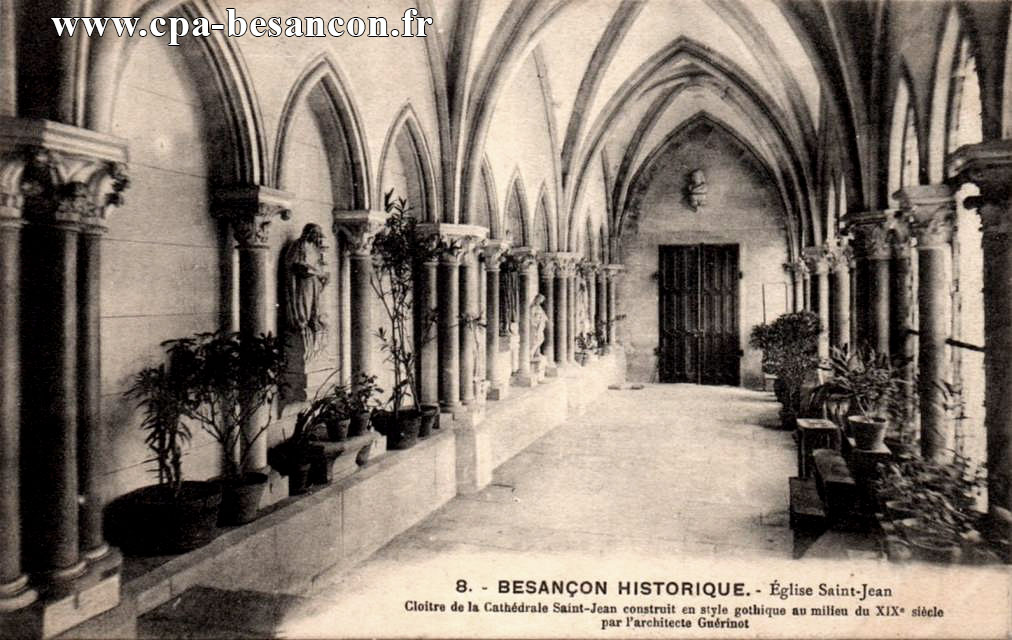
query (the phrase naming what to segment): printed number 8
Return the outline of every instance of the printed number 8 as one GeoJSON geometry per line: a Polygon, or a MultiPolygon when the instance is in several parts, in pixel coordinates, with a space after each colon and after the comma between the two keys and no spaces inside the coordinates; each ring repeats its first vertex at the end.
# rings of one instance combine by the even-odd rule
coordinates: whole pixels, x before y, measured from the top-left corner
{"type": "Polygon", "coordinates": [[[459,593],[463,593],[468,591],[467,582],[463,579],[459,579],[456,583],[456,591],[459,593]]]}

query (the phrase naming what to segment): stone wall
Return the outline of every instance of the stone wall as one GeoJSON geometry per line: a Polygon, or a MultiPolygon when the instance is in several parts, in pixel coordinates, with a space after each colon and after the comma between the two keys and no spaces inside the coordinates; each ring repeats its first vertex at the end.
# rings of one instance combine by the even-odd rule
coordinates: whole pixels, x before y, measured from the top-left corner
{"type": "Polygon", "coordinates": [[[744,356],[741,361],[741,380],[744,387],[761,388],[761,354],[747,345],[752,327],[783,312],[787,299],[783,294],[775,299],[773,291],[786,291],[787,278],[782,265],[788,260],[784,208],[768,175],[751,155],[733,138],[719,129],[705,124],[686,132],[657,157],[649,183],[636,186],[639,205],[636,211],[637,224],[623,228],[622,253],[626,270],[620,279],[620,298],[626,319],[617,325],[628,355],[628,378],[633,381],[650,381],[656,376],[654,349],[659,345],[658,280],[657,282],[659,245],[707,243],[739,245],[742,277],[739,293],[739,314],[740,337],[744,356]],[[688,173],[697,168],[704,169],[709,189],[705,207],[695,212],[688,206],[683,195],[688,173]],[[764,309],[764,286],[766,291],[768,309],[764,309]]]}

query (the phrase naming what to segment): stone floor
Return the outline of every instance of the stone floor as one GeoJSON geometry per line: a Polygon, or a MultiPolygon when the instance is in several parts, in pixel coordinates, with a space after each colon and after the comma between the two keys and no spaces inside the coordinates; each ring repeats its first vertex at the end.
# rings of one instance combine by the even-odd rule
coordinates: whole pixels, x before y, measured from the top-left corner
{"type": "Polygon", "coordinates": [[[384,585],[425,578],[440,584],[438,595],[450,597],[461,567],[449,558],[483,556],[495,566],[508,567],[536,557],[567,556],[579,564],[631,554],[710,558],[791,558],[792,540],[787,524],[787,478],[795,472],[794,449],[790,434],[776,429],[778,407],[771,395],[734,388],[681,385],[649,385],[640,390],[612,390],[592,404],[582,418],[555,429],[497,469],[492,485],[476,495],[457,497],[414,528],[402,534],[354,570],[301,596],[194,589],[141,618],[141,637],[209,637],[218,638],[317,635],[316,629],[330,629],[320,635],[348,635],[348,613],[335,613],[384,585]],[[319,625],[330,614],[336,616],[329,624],[319,625]],[[418,578],[410,569],[424,566],[418,578]]]}

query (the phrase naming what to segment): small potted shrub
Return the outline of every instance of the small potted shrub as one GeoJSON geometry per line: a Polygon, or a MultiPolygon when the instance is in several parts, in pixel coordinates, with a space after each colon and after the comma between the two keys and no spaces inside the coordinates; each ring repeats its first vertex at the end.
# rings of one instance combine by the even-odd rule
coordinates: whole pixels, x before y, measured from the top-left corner
{"type": "Polygon", "coordinates": [[[781,405],[781,423],[784,428],[792,429],[796,427],[796,420],[801,410],[802,387],[807,379],[819,367],[818,338],[822,328],[817,314],[805,311],[781,315],[771,323],[755,326],[750,336],[750,345],[763,351],[763,370],[776,376],[775,390],[776,396],[781,405]]]}
{"type": "Polygon", "coordinates": [[[314,449],[312,435],[313,428],[318,423],[321,404],[314,402],[298,414],[291,435],[268,451],[268,462],[280,475],[289,477],[289,495],[297,495],[305,492],[309,484],[309,477],[314,449]]]}
{"type": "Polygon", "coordinates": [[[376,383],[376,376],[360,373],[347,396],[348,410],[350,416],[349,437],[361,436],[369,430],[372,419],[373,413],[379,406],[379,396],[383,391],[376,383]]]}
{"type": "Polygon", "coordinates": [[[191,442],[192,434],[183,417],[194,400],[189,391],[188,381],[175,370],[161,365],[144,369],[135,376],[133,385],[125,394],[138,400],[145,413],[140,427],[146,432],[145,443],[151,453],[159,483],[138,489],[113,501],[106,510],[106,529],[111,541],[127,553],[141,555],[157,555],[189,551],[209,542],[213,537],[221,503],[221,485],[215,482],[184,481],[182,470],[183,449],[191,442]]]}
{"type": "Polygon", "coordinates": [[[816,390],[816,398],[831,396],[846,398],[849,402],[849,410],[852,415],[847,415],[847,422],[858,450],[874,450],[880,448],[883,444],[887,426],[891,418],[901,422],[905,403],[904,389],[910,384],[902,378],[902,368],[893,364],[888,355],[869,350],[852,352],[844,347],[833,349],[828,365],[831,377],[816,390]]]}
{"type": "Polygon", "coordinates": [[[328,441],[341,442],[347,440],[351,428],[352,408],[351,398],[348,389],[342,385],[334,385],[322,399],[318,419],[326,427],[328,441]]]}
{"type": "Polygon", "coordinates": [[[575,354],[576,361],[582,366],[585,366],[588,361],[591,354],[596,352],[597,348],[597,342],[594,333],[590,332],[579,333],[575,338],[575,343],[576,347],[575,354]]]}
{"type": "Polygon", "coordinates": [[[374,269],[372,273],[371,284],[388,317],[388,327],[379,328],[376,334],[392,370],[394,380],[389,401],[390,412],[380,420],[377,429],[387,437],[387,446],[391,449],[406,449],[416,444],[421,424],[421,415],[412,340],[409,330],[413,322],[413,274],[425,262],[437,257],[440,249],[437,244],[426,241],[418,231],[416,220],[411,216],[406,202],[403,198],[395,199],[391,190],[385,194],[385,209],[388,214],[384,227],[376,236],[373,245],[374,269]]]}
{"type": "Polygon", "coordinates": [[[196,422],[221,445],[224,463],[222,478],[223,494],[221,513],[221,524],[242,524],[255,518],[268,478],[265,474],[249,469],[249,456],[253,445],[269,428],[272,413],[268,410],[263,424],[251,429],[246,425],[254,424],[263,408],[273,403],[284,368],[284,358],[279,341],[273,335],[247,336],[233,332],[199,333],[192,337],[167,342],[171,363],[187,381],[192,400],[185,408],[185,415],[196,422]]]}

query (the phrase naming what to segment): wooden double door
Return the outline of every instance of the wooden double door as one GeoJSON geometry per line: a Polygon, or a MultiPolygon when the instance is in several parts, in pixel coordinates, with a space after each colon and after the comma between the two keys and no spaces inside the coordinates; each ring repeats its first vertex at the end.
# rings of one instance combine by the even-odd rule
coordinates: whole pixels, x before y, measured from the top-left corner
{"type": "Polygon", "coordinates": [[[740,381],[740,360],[742,355],[739,332],[739,246],[732,244],[696,244],[692,245],[663,245],[659,247],[659,325],[658,378],[660,382],[685,382],[716,385],[738,385],[740,381]]]}

